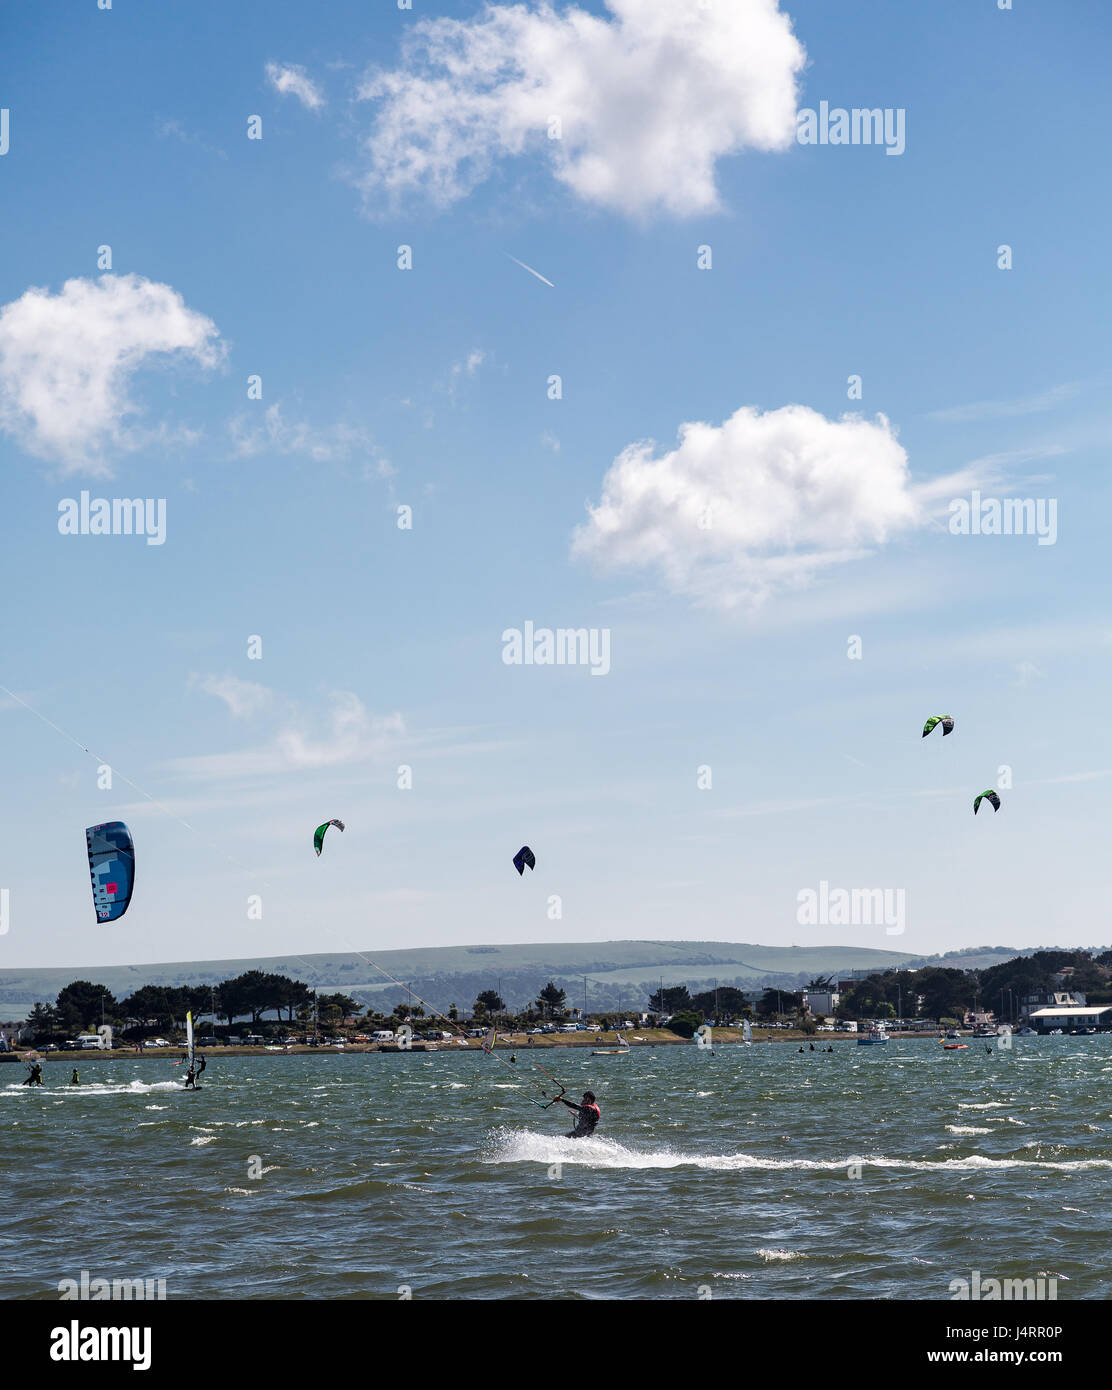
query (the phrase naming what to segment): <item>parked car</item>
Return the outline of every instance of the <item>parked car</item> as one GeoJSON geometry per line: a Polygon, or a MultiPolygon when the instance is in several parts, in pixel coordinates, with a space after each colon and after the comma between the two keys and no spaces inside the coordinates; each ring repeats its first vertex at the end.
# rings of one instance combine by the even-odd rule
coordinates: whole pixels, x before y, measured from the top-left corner
{"type": "Polygon", "coordinates": [[[145,1040],[145,1047],[163,1048],[167,1048],[171,1046],[169,1040],[158,1038],[145,1040]]]}
{"type": "Polygon", "coordinates": [[[222,1045],[221,1040],[213,1035],[208,1037],[198,1038],[195,1042],[195,1046],[200,1047],[214,1047],[222,1045]]]}
{"type": "Polygon", "coordinates": [[[372,1042],[391,1042],[395,1041],[395,1034],[387,1030],[382,1030],[372,1033],[372,1042]]]}

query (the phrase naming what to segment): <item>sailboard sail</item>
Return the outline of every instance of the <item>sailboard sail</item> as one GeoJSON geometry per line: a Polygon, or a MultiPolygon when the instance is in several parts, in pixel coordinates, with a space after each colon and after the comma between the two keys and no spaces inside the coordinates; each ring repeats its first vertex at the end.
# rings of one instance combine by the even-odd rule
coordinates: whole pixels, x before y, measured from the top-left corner
{"type": "Polygon", "coordinates": [[[752,1030],[748,1018],[743,1021],[743,1038],[745,1045],[751,1045],[752,1041],[752,1030]]]}
{"type": "Polygon", "coordinates": [[[186,1018],[187,1052],[187,1069],[194,1067],[194,1036],[193,1023],[191,1011],[187,1011],[186,1018]]]}

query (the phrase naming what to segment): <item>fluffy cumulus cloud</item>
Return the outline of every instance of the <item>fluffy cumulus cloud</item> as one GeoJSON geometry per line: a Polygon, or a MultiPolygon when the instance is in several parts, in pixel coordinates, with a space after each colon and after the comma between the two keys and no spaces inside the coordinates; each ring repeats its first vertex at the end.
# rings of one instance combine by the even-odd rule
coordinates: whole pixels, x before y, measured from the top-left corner
{"type": "Polygon", "coordinates": [[[311,110],[318,110],[324,106],[324,99],[318,87],[307,74],[304,68],[296,65],[268,63],[266,67],[267,80],[276,91],[283,95],[292,95],[301,102],[304,107],[311,110]]]}
{"type": "Polygon", "coordinates": [[[604,479],[601,500],[574,537],[572,553],[601,567],[654,569],[669,589],[715,605],[758,604],[775,592],[805,586],[827,567],[855,559],[894,536],[924,522],[938,485],[922,491],[910,483],[906,454],[883,415],[871,421],[852,415],[831,421],[810,408],[794,405],[767,412],[744,407],[719,426],[692,422],[681,427],[678,447],[658,457],[653,442],[631,444],[616,458],[604,479]]]}
{"type": "Polygon", "coordinates": [[[785,150],[795,137],[796,81],[806,56],[777,0],[607,0],[605,19],[572,5],[557,10],[550,4],[486,5],[473,20],[433,19],[417,23],[406,41],[400,67],[370,73],[359,88],[360,97],[379,105],[366,147],[367,164],[360,181],[369,202],[421,192],[442,206],[459,199],[492,173],[499,160],[532,152],[549,159],[554,175],[585,201],[635,216],[661,210],[680,216],[706,212],[717,204],[716,161],[746,149],[785,150]]]}
{"type": "Polygon", "coordinates": [[[187,307],[181,295],[170,287],[135,275],[120,277],[106,275],[96,280],[71,279],[58,294],[34,287],[0,309],[0,426],[36,456],[61,463],[68,472],[84,468],[106,476],[111,470],[105,453],[130,451],[145,443],[145,436],[128,422],[137,410],[127,394],[134,374],[160,357],[190,358],[205,367],[216,366],[224,353],[213,321],[187,307]]]}

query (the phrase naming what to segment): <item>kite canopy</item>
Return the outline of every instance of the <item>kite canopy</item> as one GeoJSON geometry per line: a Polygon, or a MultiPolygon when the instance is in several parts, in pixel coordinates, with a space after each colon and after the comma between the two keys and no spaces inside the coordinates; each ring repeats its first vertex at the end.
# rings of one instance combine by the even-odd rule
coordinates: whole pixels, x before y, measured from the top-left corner
{"type": "Polygon", "coordinates": [[[924,738],[940,723],[942,724],[943,736],[944,737],[952,732],[955,722],[952,716],[948,715],[941,715],[928,718],[923,728],[922,735],[924,738]]]}
{"type": "Polygon", "coordinates": [[[983,799],[989,801],[992,805],[994,809],[994,813],[1000,809],[1001,802],[996,790],[989,789],[976,796],[973,807],[975,815],[983,799]]]}
{"type": "Polygon", "coordinates": [[[536,863],[534,854],[528,846],[524,846],[513,856],[513,863],[520,876],[523,876],[526,865],[531,870],[535,870],[536,863]]]}
{"type": "Polygon", "coordinates": [[[338,819],[331,819],[317,827],[314,833],[314,846],[316,854],[319,857],[322,851],[325,833],[330,826],[334,826],[343,832],[345,828],[344,823],[338,819]]]}
{"type": "Polygon", "coordinates": [[[133,891],[135,858],[133,841],[128,827],[122,822],[109,822],[86,829],[87,850],[94,903],[98,921],[105,922],[113,921],[123,916],[129,905],[133,891]]]}

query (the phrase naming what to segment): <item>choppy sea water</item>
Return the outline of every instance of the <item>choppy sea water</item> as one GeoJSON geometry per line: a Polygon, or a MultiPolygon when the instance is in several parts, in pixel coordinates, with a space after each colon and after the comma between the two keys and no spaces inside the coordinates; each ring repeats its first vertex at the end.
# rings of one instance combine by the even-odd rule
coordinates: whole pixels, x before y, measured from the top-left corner
{"type": "Polygon", "coordinates": [[[533,1059],[522,1049],[517,1074],[480,1053],[237,1057],[211,1062],[199,1092],[185,1093],[167,1059],[93,1062],[88,1056],[47,1063],[43,1088],[21,1088],[24,1067],[0,1066],[5,1201],[0,1206],[0,1297],[55,1298],[64,1279],[164,1278],[168,1299],[387,1298],[500,1299],[751,1298],[948,1300],[953,1278],[1055,1279],[1058,1300],[1108,1298],[1107,1232],[1112,1224],[1112,1037],[1016,1038],[1010,1052],[971,1039],[968,1051],[946,1053],[932,1040],[863,1047],[839,1040],[832,1055],[797,1051],[793,1044],[646,1048],[616,1059],[571,1049],[547,1050],[539,1060],[576,1094],[589,1086],[599,1097],[604,1122],[592,1140],[568,1140],[569,1112],[533,1106],[533,1059]],[[75,1060],[85,1085],[65,1085],[75,1060]]]}

